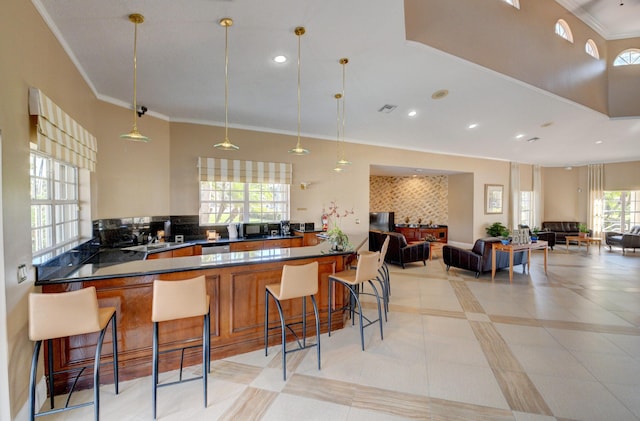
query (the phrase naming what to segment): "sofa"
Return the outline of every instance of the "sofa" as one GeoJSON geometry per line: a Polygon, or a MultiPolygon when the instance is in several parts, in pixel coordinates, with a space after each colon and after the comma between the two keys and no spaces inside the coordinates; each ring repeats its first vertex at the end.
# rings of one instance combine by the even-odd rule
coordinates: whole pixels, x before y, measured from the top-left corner
{"type": "MultiPolygon", "coordinates": [[[[556,242],[558,243],[565,244],[567,236],[579,236],[579,222],[571,221],[563,221],[559,222],[555,221],[546,221],[542,223],[542,231],[549,232],[554,232],[556,235],[556,242]]],[[[592,236],[592,231],[589,229],[589,236],[592,236]]]]}
{"type": "Polygon", "coordinates": [[[528,225],[519,225],[520,230],[521,229],[529,229],[530,236],[538,235],[537,236],[539,240],[547,241],[548,245],[549,248],[553,250],[554,245],[555,247],[556,241],[556,234],[555,232],[547,231],[540,231],[536,234],[533,234],[530,229],[528,225]]]}
{"type": "Polygon", "coordinates": [[[634,253],[636,248],[640,248],[640,225],[635,225],[628,231],[623,233],[617,232],[605,232],[605,241],[612,251],[612,247],[618,247],[622,248],[623,256],[625,253],[625,249],[633,249],[634,253]]]}
{"type": "Polygon", "coordinates": [[[426,267],[426,262],[429,258],[430,246],[429,242],[422,241],[408,244],[404,235],[400,233],[376,230],[369,230],[369,251],[379,251],[387,235],[390,237],[388,248],[385,258],[385,262],[402,266],[404,270],[405,264],[415,262],[422,262],[426,267]]]}
{"type": "MultiPolygon", "coordinates": [[[[451,266],[458,268],[475,272],[475,277],[478,278],[481,273],[491,272],[492,268],[492,244],[496,242],[500,242],[500,239],[495,237],[489,237],[478,239],[471,250],[461,248],[451,245],[444,245],[443,250],[443,259],[448,272],[451,266]]],[[[503,269],[509,267],[509,253],[502,251],[498,251],[496,257],[496,269],[503,269]]],[[[514,266],[523,265],[523,273],[527,262],[527,251],[514,252],[513,262],[514,266]]]]}

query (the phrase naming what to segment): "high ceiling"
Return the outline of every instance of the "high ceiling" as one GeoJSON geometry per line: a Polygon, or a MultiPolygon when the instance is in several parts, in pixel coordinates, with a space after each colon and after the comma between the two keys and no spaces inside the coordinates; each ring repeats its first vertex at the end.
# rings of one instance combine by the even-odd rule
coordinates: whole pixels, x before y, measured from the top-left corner
{"type": "MultiPolygon", "coordinates": [[[[217,22],[225,16],[235,20],[229,31],[229,121],[231,141],[234,127],[297,135],[297,38],[293,33],[295,26],[304,26],[307,32],[301,40],[301,135],[336,140],[336,103],[333,95],[342,89],[342,67],[337,60],[346,58],[346,141],[421,151],[498,159],[551,166],[572,166],[590,163],[640,160],[640,118],[614,119],[585,107],[423,45],[405,40],[403,0],[188,0],[32,0],[98,97],[130,109],[132,100],[133,25],[128,19],[129,13],[142,13],[146,20],[138,29],[138,105],[147,106],[149,114],[172,121],[224,125],[224,53],[225,31],[217,22]],[[430,96],[441,88],[452,94],[435,102],[430,96]],[[398,105],[391,114],[378,112],[385,104],[398,105]],[[276,64],[272,58],[280,54],[289,58],[284,64],[276,64]],[[418,112],[413,118],[406,115],[411,109],[418,112]],[[470,123],[478,123],[476,129],[468,129],[470,123]],[[533,137],[541,138],[535,142],[526,142],[533,137]]],[[[557,0],[608,39],[640,35],[640,0],[625,0],[621,7],[618,0],[557,0]]],[[[122,133],[130,130],[130,121],[122,121],[122,133]]],[[[144,116],[138,124],[144,133],[144,116]]],[[[212,145],[223,139],[211,139],[212,145]]]]}

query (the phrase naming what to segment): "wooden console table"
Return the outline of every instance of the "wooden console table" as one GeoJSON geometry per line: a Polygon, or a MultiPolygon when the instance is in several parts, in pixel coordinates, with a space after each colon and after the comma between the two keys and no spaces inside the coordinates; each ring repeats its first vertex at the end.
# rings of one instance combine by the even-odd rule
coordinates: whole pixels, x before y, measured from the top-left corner
{"type": "Polygon", "coordinates": [[[585,243],[587,252],[589,251],[589,247],[591,243],[598,243],[598,248],[599,254],[601,249],[601,238],[588,237],[570,236],[565,237],[567,252],[569,249],[569,242],[573,241],[577,242],[579,249],[581,244],[581,243],[585,243]]]}
{"type": "Polygon", "coordinates": [[[548,242],[539,240],[535,242],[524,244],[509,244],[505,245],[499,242],[492,243],[492,281],[494,281],[496,269],[496,255],[497,251],[504,251],[509,253],[509,279],[512,283],[513,275],[513,256],[514,252],[522,251],[526,250],[528,254],[527,259],[527,263],[530,269],[531,259],[531,250],[541,249],[544,250],[544,267],[545,275],[547,272],[548,242]]]}

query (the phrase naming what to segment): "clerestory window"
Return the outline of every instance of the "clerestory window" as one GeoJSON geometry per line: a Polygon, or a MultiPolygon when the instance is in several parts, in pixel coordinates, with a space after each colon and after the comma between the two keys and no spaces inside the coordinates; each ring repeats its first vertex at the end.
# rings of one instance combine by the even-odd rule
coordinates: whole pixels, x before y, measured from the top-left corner
{"type": "Polygon", "coordinates": [[[571,30],[568,24],[565,20],[561,19],[560,19],[556,22],[555,27],[555,33],[559,36],[563,38],[572,43],[573,43],[573,38],[571,30]]]}
{"type": "Polygon", "coordinates": [[[640,64],[640,49],[627,49],[620,53],[616,58],[613,63],[614,66],[635,65],[640,64]]]}
{"type": "Polygon", "coordinates": [[[585,45],[585,52],[589,55],[596,59],[599,59],[599,54],[596,43],[591,39],[588,39],[585,45]]]}

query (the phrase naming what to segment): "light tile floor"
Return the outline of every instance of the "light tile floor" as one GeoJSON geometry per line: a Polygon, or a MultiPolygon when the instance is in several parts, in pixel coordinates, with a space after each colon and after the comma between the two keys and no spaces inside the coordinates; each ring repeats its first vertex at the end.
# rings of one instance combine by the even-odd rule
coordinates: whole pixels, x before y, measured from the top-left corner
{"type": "MultiPolygon", "coordinates": [[[[508,281],[508,272],[499,271],[493,283],[488,273],[475,280],[473,273],[452,268],[448,273],[439,255],[424,266],[415,263],[404,270],[391,266],[392,293],[389,320],[385,325],[383,342],[376,327],[366,329],[366,352],[360,350],[357,325],[321,337],[322,369],[317,371],[315,349],[289,357],[287,382],[283,382],[278,347],[271,348],[267,358],[261,350],[213,362],[209,385],[209,406],[203,407],[200,381],[159,390],[159,419],[172,420],[417,420],[640,420],[640,254],[591,249],[589,253],[571,246],[567,252],[563,247],[549,252],[548,275],[543,274],[541,255],[535,252],[530,275],[516,268],[513,283],[508,281]]],[[[115,396],[111,385],[102,386],[101,416],[105,420],[147,420],[151,418],[151,382],[149,377],[121,383],[121,395],[115,396]]],[[[92,407],[47,417],[52,420],[84,420],[92,417],[92,407]]],[[[90,391],[81,391],[73,399],[81,400],[89,396],[90,391]]]]}

